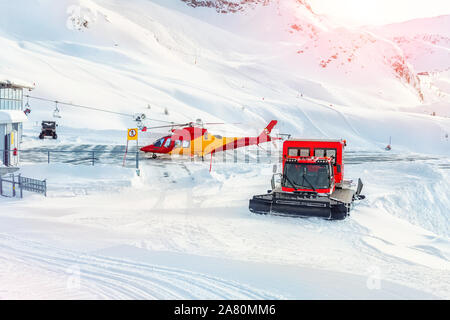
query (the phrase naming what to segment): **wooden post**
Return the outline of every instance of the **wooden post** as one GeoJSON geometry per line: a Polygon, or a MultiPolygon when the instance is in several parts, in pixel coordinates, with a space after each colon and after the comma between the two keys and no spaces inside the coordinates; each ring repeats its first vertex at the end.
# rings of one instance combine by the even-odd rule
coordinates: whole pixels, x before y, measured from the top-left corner
{"type": "Polygon", "coordinates": [[[14,174],[11,174],[12,188],[12,194],[14,198],[16,196],[15,187],[15,178],[14,174]]]}
{"type": "Polygon", "coordinates": [[[136,140],[136,149],[137,147],[136,152],[136,169],[139,169],[139,145],[138,140],[139,142],[138,138],[139,140],[139,133],[136,140]]]}
{"type": "Polygon", "coordinates": [[[260,148],[258,144],[256,151],[257,164],[258,163],[260,163],[260,148]]]}
{"type": "Polygon", "coordinates": [[[23,198],[23,190],[21,180],[21,174],[18,175],[20,194],[20,198],[23,198]]]}
{"type": "Polygon", "coordinates": [[[210,166],[209,172],[211,172],[212,168],[213,153],[211,153],[210,166]]]}
{"type": "Polygon", "coordinates": [[[123,160],[123,166],[125,166],[127,153],[128,151],[128,138],[127,141],[126,148],[123,160]]]}
{"type": "Polygon", "coordinates": [[[136,154],[136,169],[139,169],[139,151],[137,151],[136,154]]]}

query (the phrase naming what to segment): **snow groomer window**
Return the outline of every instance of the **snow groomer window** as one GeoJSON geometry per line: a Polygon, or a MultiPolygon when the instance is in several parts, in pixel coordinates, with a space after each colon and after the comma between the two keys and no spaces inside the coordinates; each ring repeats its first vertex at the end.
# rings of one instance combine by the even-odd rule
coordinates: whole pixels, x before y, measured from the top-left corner
{"type": "Polygon", "coordinates": [[[333,157],[331,158],[336,159],[336,150],[334,149],[329,149],[327,150],[326,151],[326,156],[329,157],[333,157]]]}
{"type": "Polygon", "coordinates": [[[292,157],[296,157],[299,156],[304,157],[308,157],[310,154],[310,152],[308,148],[289,148],[288,151],[288,155],[292,157]]]}
{"type": "Polygon", "coordinates": [[[298,154],[302,157],[306,157],[310,156],[310,151],[309,149],[301,148],[303,149],[299,149],[300,154],[298,154]]]}
{"type": "Polygon", "coordinates": [[[314,154],[317,157],[332,157],[333,159],[333,163],[335,163],[336,157],[336,149],[315,149],[314,154]]]}
{"type": "Polygon", "coordinates": [[[325,150],[323,149],[315,149],[315,154],[313,154],[317,157],[324,157],[325,155],[325,150]]]}

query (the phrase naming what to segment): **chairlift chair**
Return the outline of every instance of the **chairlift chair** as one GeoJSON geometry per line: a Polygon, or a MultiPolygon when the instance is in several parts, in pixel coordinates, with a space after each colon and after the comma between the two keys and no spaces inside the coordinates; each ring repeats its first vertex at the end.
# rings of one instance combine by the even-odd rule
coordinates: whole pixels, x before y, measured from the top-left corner
{"type": "Polygon", "coordinates": [[[205,126],[204,125],[203,121],[201,120],[203,119],[196,119],[195,125],[201,127],[205,126]]]}
{"type": "Polygon", "coordinates": [[[62,118],[60,114],[60,109],[58,107],[58,102],[56,102],[55,109],[53,113],[53,117],[56,118],[62,118]]]}
{"type": "Polygon", "coordinates": [[[136,121],[136,125],[139,130],[141,130],[145,127],[143,123],[141,122],[143,121],[136,121]]]}
{"type": "Polygon", "coordinates": [[[144,123],[142,122],[145,120],[146,116],[143,112],[142,114],[135,114],[134,116],[134,120],[136,123],[137,128],[140,130],[145,127],[144,123]]]}
{"type": "Polygon", "coordinates": [[[28,116],[31,112],[31,108],[28,102],[25,104],[25,108],[24,111],[23,111],[26,116],[28,116]]]}

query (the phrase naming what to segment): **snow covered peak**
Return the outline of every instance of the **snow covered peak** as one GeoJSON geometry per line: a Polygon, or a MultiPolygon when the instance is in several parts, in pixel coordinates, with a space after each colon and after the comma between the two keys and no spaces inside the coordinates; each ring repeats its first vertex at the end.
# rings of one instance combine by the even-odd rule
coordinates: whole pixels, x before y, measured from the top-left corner
{"type": "Polygon", "coordinates": [[[450,15],[441,15],[441,16],[425,18],[415,19],[403,22],[390,24],[376,28],[377,29],[383,31],[386,35],[388,34],[392,36],[404,36],[413,37],[420,34],[436,35],[440,35],[446,37],[450,37],[450,15]]]}
{"type": "Polygon", "coordinates": [[[403,50],[406,60],[414,66],[418,73],[422,73],[437,72],[450,70],[450,14],[431,18],[419,19],[373,28],[372,31],[394,42],[403,50]]]}
{"type": "MultiPolygon", "coordinates": [[[[180,0],[192,7],[203,7],[214,8],[217,12],[222,13],[234,13],[238,12],[243,11],[250,8],[254,8],[259,5],[266,6],[272,3],[280,4],[280,0],[180,0]]],[[[311,6],[304,0],[289,0],[294,1],[298,4],[303,5],[307,9],[312,12],[311,6]]],[[[284,2],[289,2],[285,0],[284,2]]]]}
{"type": "Polygon", "coordinates": [[[193,8],[199,7],[203,7],[214,8],[217,12],[222,13],[233,13],[247,9],[245,8],[253,7],[256,5],[267,5],[270,0],[180,0],[193,8]]]}

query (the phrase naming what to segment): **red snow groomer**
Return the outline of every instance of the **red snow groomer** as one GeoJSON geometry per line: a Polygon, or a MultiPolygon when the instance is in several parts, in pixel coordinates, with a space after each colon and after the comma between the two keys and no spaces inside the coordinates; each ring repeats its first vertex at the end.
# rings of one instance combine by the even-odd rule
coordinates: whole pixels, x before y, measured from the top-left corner
{"type": "Polygon", "coordinates": [[[361,179],[358,179],[358,185],[356,191],[351,188],[352,182],[344,179],[344,169],[343,156],[346,140],[310,140],[290,139],[283,142],[282,173],[274,174],[272,178],[272,189],[267,194],[254,196],[249,203],[249,208],[251,212],[262,214],[270,214],[307,217],[322,217],[328,219],[343,219],[347,217],[354,201],[366,198],[360,194],[363,186],[361,179]],[[276,186],[276,175],[282,177],[276,186]]]}

